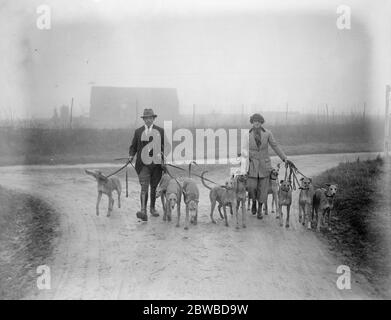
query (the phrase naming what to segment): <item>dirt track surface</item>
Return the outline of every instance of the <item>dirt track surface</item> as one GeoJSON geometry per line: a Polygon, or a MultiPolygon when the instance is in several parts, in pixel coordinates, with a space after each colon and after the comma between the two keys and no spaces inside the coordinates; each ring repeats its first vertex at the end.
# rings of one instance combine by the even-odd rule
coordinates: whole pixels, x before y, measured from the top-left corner
{"type": "MultiPolygon", "coordinates": [[[[368,283],[356,274],[352,274],[352,290],[339,290],[336,285],[338,275],[336,271],[339,264],[313,231],[307,231],[298,223],[297,190],[294,194],[290,229],[280,227],[272,212],[261,221],[247,213],[247,229],[235,230],[234,221],[230,216],[230,227],[225,227],[222,220],[217,219],[217,225],[211,224],[209,216],[210,205],[207,190],[199,183],[200,195],[199,222],[197,226],[191,225],[189,230],[184,230],[184,208],[182,212],[181,227],[175,228],[175,222],[168,223],[162,222],[162,215],[157,218],[150,217],[148,223],[139,222],[135,215],[139,207],[139,187],[137,178],[133,173],[129,182],[129,199],[122,193],[122,208],[118,209],[116,200],[113,214],[110,218],[106,217],[107,197],[102,198],[100,216],[95,216],[96,182],[84,173],[83,167],[93,168],[102,166],[87,165],[76,166],[54,166],[0,167],[2,185],[7,188],[25,191],[40,197],[50,203],[61,215],[61,235],[51,264],[52,290],[36,290],[25,298],[40,299],[364,299],[373,298],[368,283]]],[[[330,155],[311,155],[290,157],[304,174],[312,176],[343,161],[350,160],[372,158],[377,154],[334,154],[330,155]]],[[[208,177],[216,181],[223,181],[229,170],[228,166],[208,173],[208,177]]],[[[122,184],[125,191],[124,175],[120,174],[122,184]]],[[[110,172],[112,168],[104,167],[103,172],[110,172]]],[[[158,199],[158,211],[162,212],[158,199]]]]}

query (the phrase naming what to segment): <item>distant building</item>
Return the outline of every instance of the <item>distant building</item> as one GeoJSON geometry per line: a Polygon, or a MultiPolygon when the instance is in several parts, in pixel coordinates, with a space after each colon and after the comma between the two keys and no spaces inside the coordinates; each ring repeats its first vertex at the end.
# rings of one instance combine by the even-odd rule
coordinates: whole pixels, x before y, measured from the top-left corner
{"type": "Polygon", "coordinates": [[[90,105],[90,120],[97,125],[107,127],[122,127],[137,126],[143,123],[141,118],[144,108],[152,108],[158,116],[157,123],[163,125],[163,120],[171,120],[175,121],[178,117],[179,111],[179,104],[176,88],[147,88],[125,87],[112,87],[94,86],[91,88],[90,105]]]}
{"type": "Polygon", "coordinates": [[[70,115],[69,111],[69,107],[66,105],[62,105],[60,108],[60,120],[64,123],[65,123],[69,121],[69,115],[70,115]]]}

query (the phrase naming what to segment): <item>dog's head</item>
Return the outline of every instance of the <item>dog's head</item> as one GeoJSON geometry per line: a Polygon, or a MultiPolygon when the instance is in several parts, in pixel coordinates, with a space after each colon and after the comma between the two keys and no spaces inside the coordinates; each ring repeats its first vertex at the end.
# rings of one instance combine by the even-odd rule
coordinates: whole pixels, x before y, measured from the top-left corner
{"type": "Polygon", "coordinates": [[[86,169],[86,171],[85,169],[86,174],[93,176],[98,182],[107,182],[108,180],[108,178],[102,174],[102,172],[98,170],[91,171],[86,169]]]}
{"type": "Polygon", "coordinates": [[[156,197],[160,197],[162,194],[167,188],[169,182],[171,178],[166,172],[162,177],[160,181],[156,190],[156,197]]]}
{"type": "Polygon", "coordinates": [[[238,175],[237,174],[236,179],[238,183],[246,184],[247,182],[248,177],[245,173],[244,175],[238,175]]]}
{"type": "Polygon", "coordinates": [[[337,192],[338,188],[338,185],[334,184],[327,184],[325,185],[326,187],[326,195],[329,197],[334,197],[337,192]]]}
{"type": "Polygon", "coordinates": [[[235,188],[235,179],[232,175],[231,178],[225,182],[224,188],[228,190],[231,190],[235,188]]]}
{"type": "Polygon", "coordinates": [[[197,200],[189,200],[187,204],[187,205],[189,209],[190,214],[190,218],[191,218],[195,217],[197,212],[198,204],[199,201],[197,200]]]}
{"type": "Polygon", "coordinates": [[[174,193],[170,193],[167,198],[167,201],[172,211],[174,209],[177,204],[178,200],[178,198],[176,194],[174,193]]]}
{"type": "Polygon", "coordinates": [[[279,179],[278,178],[280,167],[280,163],[278,163],[276,168],[272,168],[270,174],[270,179],[275,180],[279,179]]]}
{"type": "Polygon", "coordinates": [[[299,180],[301,181],[300,189],[307,190],[309,189],[312,184],[312,179],[310,178],[303,177],[299,180]]]}
{"type": "Polygon", "coordinates": [[[280,188],[281,190],[286,192],[290,190],[291,186],[290,182],[287,180],[281,180],[280,183],[280,188]]]}

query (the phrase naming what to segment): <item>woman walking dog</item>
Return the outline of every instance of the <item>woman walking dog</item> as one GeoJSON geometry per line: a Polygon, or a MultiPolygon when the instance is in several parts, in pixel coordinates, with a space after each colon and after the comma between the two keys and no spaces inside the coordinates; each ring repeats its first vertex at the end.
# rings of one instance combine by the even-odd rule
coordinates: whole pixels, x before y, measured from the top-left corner
{"type": "Polygon", "coordinates": [[[251,210],[253,214],[257,214],[257,219],[262,219],[262,204],[266,203],[267,199],[269,184],[269,179],[272,168],[271,165],[271,160],[268,151],[268,146],[269,144],[280,158],[283,161],[289,164],[293,164],[281,149],[274,138],[272,133],[263,127],[265,121],[262,115],[255,113],[250,118],[250,122],[253,126],[249,131],[248,136],[244,138],[244,144],[242,148],[241,154],[246,162],[248,178],[247,185],[249,197],[253,202],[251,210]],[[257,209],[256,202],[258,202],[258,207],[257,209]]]}

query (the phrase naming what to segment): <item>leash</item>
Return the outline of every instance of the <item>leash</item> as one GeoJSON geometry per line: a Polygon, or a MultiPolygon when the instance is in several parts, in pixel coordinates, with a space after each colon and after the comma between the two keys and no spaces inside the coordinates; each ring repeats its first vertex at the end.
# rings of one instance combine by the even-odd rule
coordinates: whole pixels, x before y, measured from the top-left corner
{"type": "Polygon", "coordinates": [[[285,165],[285,178],[284,180],[289,182],[293,190],[296,190],[296,183],[299,188],[300,184],[299,181],[297,177],[298,170],[296,166],[291,162],[286,162],[285,165]],[[288,174],[288,169],[289,171],[289,177],[287,180],[288,174]]]}
{"type": "MultiPolygon", "coordinates": [[[[166,157],[164,156],[163,152],[161,152],[162,160],[162,164],[165,168],[165,170],[170,177],[175,180],[181,191],[182,189],[182,187],[178,180],[173,176],[172,175],[169,171],[167,167],[166,161],[166,157]]],[[[177,168],[182,169],[182,168],[177,167],[177,168]]],[[[183,194],[184,196],[184,193],[183,194]]]]}
{"type": "Polygon", "coordinates": [[[300,188],[300,183],[298,178],[297,175],[298,174],[305,178],[310,179],[305,175],[291,162],[287,163],[286,161],[285,166],[285,179],[283,180],[287,180],[288,174],[288,169],[289,171],[289,177],[288,181],[289,181],[294,191],[295,189],[296,191],[296,183],[299,188],[300,188]]]}
{"type": "Polygon", "coordinates": [[[129,160],[124,164],[126,165],[124,165],[120,168],[107,176],[105,177],[108,178],[116,174],[127,167],[130,163],[133,167],[134,168],[135,168],[133,164],[132,164],[130,160],[129,160]]]}
{"type": "MultiPolygon", "coordinates": [[[[166,163],[166,158],[163,153],[162,151],[161,154],[163,159],[163,163],[167,166],[169,166],[182,170],[182,171],[186,171],[186,170],[177,166],[170,164],[166,163]]],[[[220,186],[220,184],[216,183],[216,182],[204,177],[203,178],[203,179],[209,182],[220,186]]],[[[194,160],[189,163],[189,169],[192,163],[193,163],[198,166],[198,165],[194,160]]],[[[194,173],[190,173],[193,175],[197,177],[202,178],[200,175],[194,173]]],[[[170,176],[171,177],[175,179],[175,178],[168,173],[170,176]]]]}

